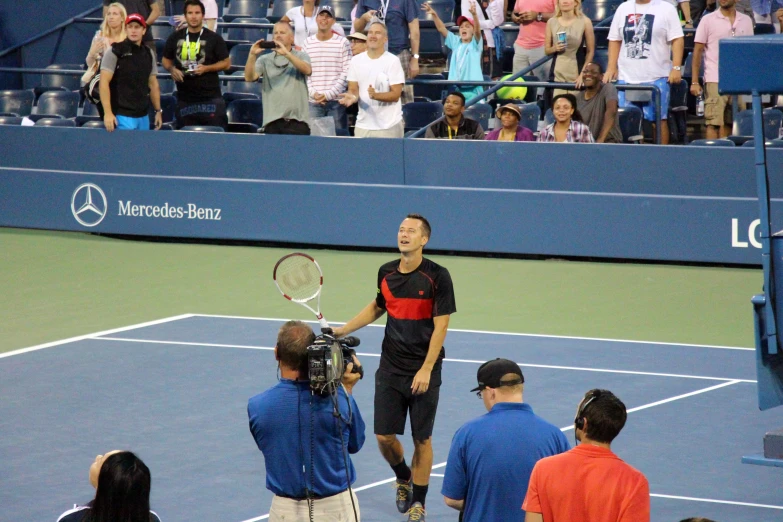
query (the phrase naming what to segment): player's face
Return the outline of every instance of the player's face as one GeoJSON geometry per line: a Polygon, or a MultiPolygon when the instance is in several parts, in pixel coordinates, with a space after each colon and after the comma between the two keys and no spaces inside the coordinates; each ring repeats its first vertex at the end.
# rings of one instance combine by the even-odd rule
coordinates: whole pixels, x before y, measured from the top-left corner
{"type": "Polygon", "coordinates": [[[422,222],[416,219],[406,218],[400,226],[398,233],[398,247],[401,253],[408,253],[417,251],[422,249],[429,239],[423,236],[422,222]]]}
{"type": "Polygon", "coordinates": [[[129,40],[134,43],[138,43],[141,42],[142,38],[146,31],[146,29],[136,22],[132,22],[126,25],[126,32],[129,40]]]}
{"type": "Polygon", "coordinates": [[[120,450],[113,450],[102,455],[97,455],[94,461],[91,465],[89,469],[89,478],[91,485],[95,488],[97,488],[98,482],[99,473],[104,461],[110,456],[116,453],[120,452],[120,450]]]}
{"type": "Polygon", "coordinates": [[[187,9],[185,16],[187,23],[190,28],[200,28],[202,24],[203,20],[203,14],[200,6],[196,5],[190,5],[187,9]]]}

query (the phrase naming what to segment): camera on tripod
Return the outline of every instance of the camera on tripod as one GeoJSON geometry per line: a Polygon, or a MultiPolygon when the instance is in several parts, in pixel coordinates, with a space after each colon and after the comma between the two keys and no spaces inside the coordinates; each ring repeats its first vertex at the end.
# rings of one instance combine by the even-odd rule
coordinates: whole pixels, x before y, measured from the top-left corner
{"type": "MultiPolygon", "coordinates": [[[[353,348],[360,344],[360,339],[351,336],[341,339],[335,338],[332,334],[332,329],[322,329],[322,334],[317,336],[312,345],[307,347],[308,371],[311,391],[319,394],[332,393],[336,391],[341,382],[344,373],[356,352],[353,348]]],[[[359,373],[362,379],[364,371],[361,366],[354,365],[352,373],[359,373]]]]}

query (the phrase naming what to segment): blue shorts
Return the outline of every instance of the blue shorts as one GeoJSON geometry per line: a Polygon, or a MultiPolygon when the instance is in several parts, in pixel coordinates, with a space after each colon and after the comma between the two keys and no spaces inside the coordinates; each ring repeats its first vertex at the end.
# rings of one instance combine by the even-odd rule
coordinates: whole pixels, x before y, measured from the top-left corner
{"type": "MultiPolygon", "coordinates": [[[[618,89],[618,103],[619,107],[627,107],[633,105],[641,106],[645,120],[655,122],[655,116],[654,95],[648,102],[634,102],[626,100],[626,91],[618,89]]],[[[661,119],[666,121],[669,108],[670,92],[670,85],[667,78],[661,78],[653,82],[645,82],[637,85],[655,85],[661,90],[661,119]]],[[[625,81],[618,81],[617,84],[621,85],[628,84],[625,81]]],[[[653,95],[651,91],[633,91],[636,92],[645,92],[653,95]]]]}
{"type": "Polygon", "coordinates": [[[137,118],[118,115],[116,115],[117,125],[117,130],[150,130],[149,116],[146,116],[137,118]]]}

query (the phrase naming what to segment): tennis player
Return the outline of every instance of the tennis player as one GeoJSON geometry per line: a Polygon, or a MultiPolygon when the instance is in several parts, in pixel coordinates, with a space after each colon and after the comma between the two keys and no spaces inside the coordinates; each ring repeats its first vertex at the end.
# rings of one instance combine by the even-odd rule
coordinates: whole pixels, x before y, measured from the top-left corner
{"type": "Polygon", "coordinates": [[[421,215],[409,214],[400,225],[397,238],[400,258],[381,266],[378,273],[376,298],[344,326],[335,329],[336,334],[342,337],[371,323],[388,312],[379,370],[375,374],[374,429],[381,453],[397,476],[397,510],[408,513],[408,520],[425,521],[425,503],[433,460],[431,440],[441,384],[441,367],[445,352],[443,346],[451,314],[457,312],[451,278],[447,269],[423,257],[423,249],[430,239],[431,229],[429,222],[421,215]],[[410,415],[414,450],[411,467],[407,465],[398,435],[403,435],[408,411],[410,415]]]}

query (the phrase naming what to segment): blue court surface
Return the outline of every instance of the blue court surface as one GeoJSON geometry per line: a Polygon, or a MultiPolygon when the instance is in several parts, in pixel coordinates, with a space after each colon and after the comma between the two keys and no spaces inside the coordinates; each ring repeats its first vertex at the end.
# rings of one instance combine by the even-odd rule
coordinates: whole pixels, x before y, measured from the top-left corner
{"type": "MultiPolygon", "coordinates": [[[[265,488],[263,458],[249,433],[246,412],[247,399],[273,385],[277,378],[272,348],[282,319],[184,315],[0,354],[0,520],[53,521],[68,508],[91,499],[94,493],[86,477],[94,455],[113,449],[131,449],[149,465],[153,479],[152,507],[165,522],[183,521],[247,522],[266,519],[272,496],[265,488]]],[[[447,339],[440,404],[433,437],[435,460],[427,506],[429,520],[457,520],[457,513],[443,504],[440,488],[451,436],[461,424],[484,413],[483,402],[471,393],[479,363],[498,356],[520,362],[526,380],[524,399],[536,412],[572,436],[574,411],[584,392],[592,388],[612,389],[630,409],[627,425],[613,445],[613,451],[648,476],[652,497],[652,520],[662,522],[697,516],[735,522],[783,520],[781,469],[740,464],[741,456],[761,452],[764,432],[783,426],[780,410],[757,411],[754,353],[748,348],[694,346],[450,330],[447,339]]],[[[404,521],[394,506],[393,474],[377,450],[372,432],[374,373],[378,365],[383,328],[370,326],[356,333],[363,340],[358,352],[367,374],[353,391],[368,427],[366,445],[353,459],[357,469],[356,489],[363,521],[404,521]]],[[[409,463],[412,447],[408,434],[403,439],[409,463]]]]}

